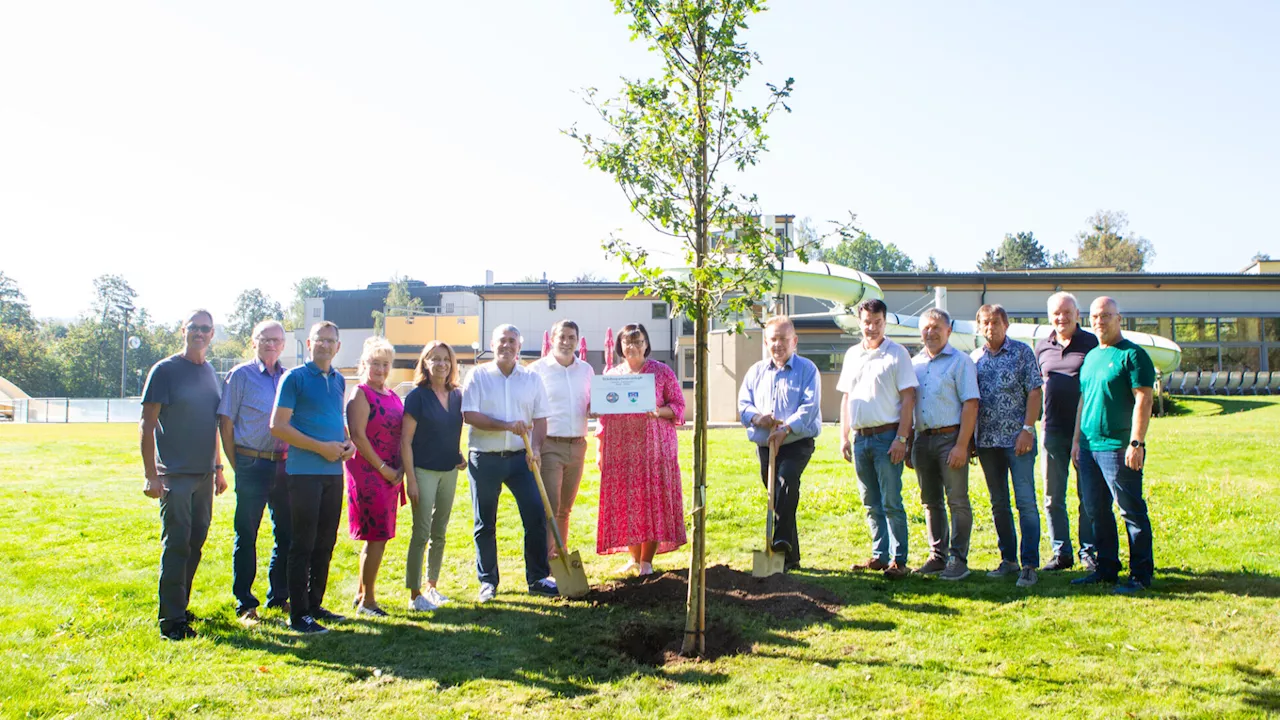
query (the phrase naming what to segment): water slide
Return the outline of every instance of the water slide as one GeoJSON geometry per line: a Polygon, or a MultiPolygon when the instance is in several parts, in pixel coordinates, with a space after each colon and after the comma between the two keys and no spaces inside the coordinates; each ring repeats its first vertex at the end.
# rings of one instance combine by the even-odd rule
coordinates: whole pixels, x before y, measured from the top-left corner
{"type": "MultiPolygon", "coordinates": [[[[872,277],[858,271],[825,263],[802,263],[795,261],[784,264],[776,293],[805,296],[836,303],[837,307],[828,313],[796,317],[831,317],[843,331],[860,336],[858,317],[848,311],[863,299],[884,297],[881,289],[872,277]]],[[[1181,349],[1177,344],[1163,337],[1134,331],[1124,331],[1124,337],[1142,347],[1151,358],[1157,370],[1165,374],[1179,368],[1181,349]]],[[[886,334],[897,342],[919,342],[919,317],[890,312],[886,319],[886,334]]],[[[980,343],[975,321],[954,320],[950,344],[963,351],[972,351],[980,343]]],[[[1032,346],[1040,339],[1048,336],[1054,331],[1051,325],[1011,324],[1007,332],[1008,336],[1032,346]]]]}

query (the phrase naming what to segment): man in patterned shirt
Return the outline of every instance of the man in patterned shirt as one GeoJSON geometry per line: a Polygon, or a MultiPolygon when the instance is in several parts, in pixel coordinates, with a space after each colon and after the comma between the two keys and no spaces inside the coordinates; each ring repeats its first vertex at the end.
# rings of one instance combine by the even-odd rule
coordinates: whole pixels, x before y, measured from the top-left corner
{"type": "Polygon", "coordinates": [[[992,511],[1002,561],[996,569],[988,573],[988,577],[1004,577],[1018,572],[1018,587],[1030,587],[1037,582],[1036,570],[1039,566],[1040,523],[1034,476],[1036,449],[1035,424],[1039,418],[1043,383],[1034,352],[1028,345],[1008,338],[1006,334],[1009,323],[1006,311],[999,305],[983,305],[977,312],[978,331],[986,343],[971,354],[976,366],[981,397],[977,428],[977,452],[991,497],[992,511]],[[1011,481],[1023,541],[1019,546],[1009,499],[1011,481]]]}

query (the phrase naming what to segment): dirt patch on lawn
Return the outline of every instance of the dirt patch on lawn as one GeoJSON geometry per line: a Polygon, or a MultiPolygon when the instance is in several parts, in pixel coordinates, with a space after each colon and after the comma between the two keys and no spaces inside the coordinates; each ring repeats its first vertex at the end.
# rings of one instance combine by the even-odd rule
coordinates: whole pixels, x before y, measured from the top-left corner
{"type": "MultiPolygon", "coordinates": [[[[672,621],[665,623],[629,621],[620,628],[616,644],[618,650],[638,663],[655,666],[686,660],[679,655],[684,633],[683,614],[688,592],[687,570],[673,570],[660,575],[616,580],[597,587],[582,599],[593,604],[666,611],[673,615],[672,621]]],[[[775,620],[786,620],[799,618],[825,620],[834,618],[844,601],[830,591],[786,575],[758,578],[722,565],[706,569],[708,609],[713,613],[716,607],[731,606],[775,620]]],[[[751,652],[751,643],[743,638],[738,628],[722,617],[707,621],[704,660],[751,652]]]]}
{"type": "MultiPolygon", "coordinates": [[[[807,583],[785,573],[760,579],[720,564],[706,569],[708,606],[727,605],[780,620],[799,618],[826,620],[834,617],[844,602],[838,595],[824,588],[807,583]]],[[[673,570],[662,574],[612,581],[599,586],[584,597],[586,601],[603,605],[618,605],[640,609],[683,608],[688,594],[687,570],[673,570]]]]}

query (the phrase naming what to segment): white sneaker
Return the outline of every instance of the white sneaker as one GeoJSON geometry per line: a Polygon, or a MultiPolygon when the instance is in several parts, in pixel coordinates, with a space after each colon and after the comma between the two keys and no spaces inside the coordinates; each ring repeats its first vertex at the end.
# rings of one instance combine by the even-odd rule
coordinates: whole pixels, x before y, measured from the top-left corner
{"type": "Polygon", "coordinates": [[[482,581],[476,602],[483,604],[493,600],[496,594],[496,585],[482,581]]]}
{"type": "Polygon", "coordinates": [[[434,587],[429,587],[424,595],[428,599],[430,603],[438,607],[442,606],[450,602],[451,599],[441,593],[434,587]]]}
{"type": "Polygon", "coordinates": [[[438,609],[438,604],[432,602],[426,594],[421,594],[409,601],[408,608],[410,611],[421,612],[428,612],[438,609]]]}

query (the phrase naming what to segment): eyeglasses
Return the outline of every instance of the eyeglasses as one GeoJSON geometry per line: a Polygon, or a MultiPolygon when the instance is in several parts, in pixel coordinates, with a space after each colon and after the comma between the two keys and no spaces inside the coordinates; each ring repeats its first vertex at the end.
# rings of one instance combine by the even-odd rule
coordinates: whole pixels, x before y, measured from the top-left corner
{"type": "Polygon", "coordinates": [[[261,344],[282,344],[285,340],[281,337],[274,337],[258,336],[254,339],[261,344]]]}
{"type": "Polygon", "coordinates": [[[185,327],[188,332],[197,332],[203,334],[211,333],[214,329],[211,325],[189,323],[185,327]]]}

